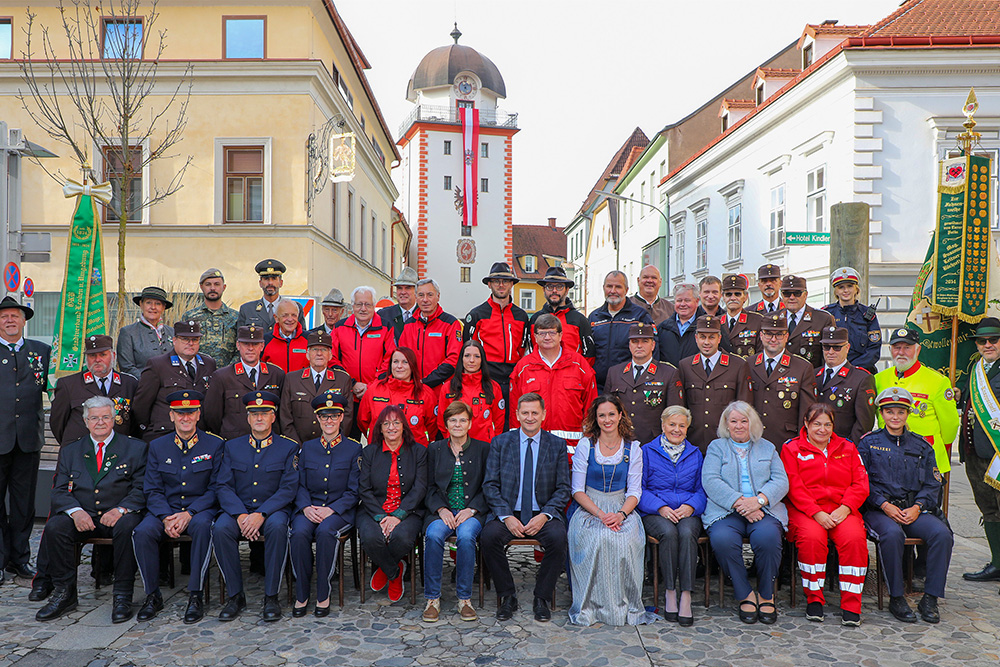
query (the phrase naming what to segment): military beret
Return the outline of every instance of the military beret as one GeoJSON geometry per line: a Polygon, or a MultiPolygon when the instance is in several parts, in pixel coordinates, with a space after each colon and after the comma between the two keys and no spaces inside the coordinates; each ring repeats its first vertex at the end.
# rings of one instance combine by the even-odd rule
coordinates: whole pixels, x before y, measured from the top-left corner
{"type": "Polygon", "coordinates": [[[220,270],[216,268],[210,268],[204,272],[201,276],[199,280],[199,285],[203,284],[207,280],[211,278],[219,278],[224,280],[224,276],[220,270]]]}

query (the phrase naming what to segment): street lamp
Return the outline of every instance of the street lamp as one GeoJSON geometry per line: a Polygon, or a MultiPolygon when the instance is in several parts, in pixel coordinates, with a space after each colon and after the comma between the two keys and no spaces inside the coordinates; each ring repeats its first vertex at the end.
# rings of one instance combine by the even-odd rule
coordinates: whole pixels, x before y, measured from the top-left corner
{"type": "MultiPolygon", "coordinates": [[[[669,266],[670,264],[670,247],[668,230],[668,214],[653,204],[621,195],[611,191],[603,190],[596,190],[596,194],[603,195],[607,198],[622,201],[626,201],[640,204],[656,210],[660,215],[662,219],[662,225],[659,232],[659,239],[663,239],[663,244],[665,256],[662,269],[666,277],[662,284],[669,286],[670,274],[669,266]]],[[[619,263],[619,254],[621,239],[621,225],[619,225],[618,241],[616,244],[616,270],[620,270],[619,263]]],[[[667,210],[669,210],[669,198],[667,198],[667,210]]]]}

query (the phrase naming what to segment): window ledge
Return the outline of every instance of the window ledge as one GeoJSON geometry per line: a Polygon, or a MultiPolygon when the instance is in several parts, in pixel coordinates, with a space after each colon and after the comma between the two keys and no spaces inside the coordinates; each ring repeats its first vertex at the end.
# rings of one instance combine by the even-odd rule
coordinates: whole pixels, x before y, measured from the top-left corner
{"type": "Polygon", "coordinates": [[[762,253],[762,256],[767,259],[772,263],[780,263],[780,260],[783,260],[787,258],[789,252],[789,248],[786,244],[762,253]]]}
{"type": "Polygon", "coordinates": [[[744,258],[740,257],[725,263],[722,265],[725,270],[731,272],[736,272],[742,267],[744,258]]]}

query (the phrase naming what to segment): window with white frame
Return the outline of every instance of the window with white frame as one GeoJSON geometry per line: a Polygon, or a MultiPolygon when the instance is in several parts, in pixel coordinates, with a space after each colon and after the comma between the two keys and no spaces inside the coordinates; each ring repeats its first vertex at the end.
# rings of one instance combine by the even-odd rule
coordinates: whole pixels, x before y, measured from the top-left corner
{"type": "Polygon", "coordinates": [[[480,192],[485,193],[489,193],[489,182],[488,178],[480,178],[480,192]]]}
{"type": "Polygon", "coordinates": [[[769,230],[769,245],[771,249],[775,249],[784,245],[785,207],[785,184],[783,183],[770,189],[769,230]]]}
{"type": "Polygon", "coordinates": [[[666,174],[666,160],[662,160],[659,166],[659,180],[661,181],[665,178],[666,174]]]}
{"type": "Polygon", "coordinates": [[[102,24],[102,57],[106,59],[141,59],[143,55],[143,19],[128,19],[104,18],[102,24]]]}
{"type": "Polygon", "coordinates": [[[485,142],[481,142],[481,147],[480,158],[489,158],[489,144],[485,142]]]}
{"type": "Polygon", "coordinates": [[[640,191],[639,200],[645,202],[646,200],[646,183],[642,182],[640,186],[640,191]]]}
{"type": "Polygon", "coordinates": [[[654,180],[655,176],[655,172],[651,171],[649,177],[650,188],[649,193],[649,203],[655,205],[655,201],[656,185],[654,180]]]}
{"type": "Polygon", "coordinates": [[[707,207],[696,216],[696,270],[707,268],[708,226],[708,222],[707,207]]]}
{"type": "Polygon", "coordinates": [[[122,180],[125,180],[124,195],[127,222],[142,222],[143,188],[142,179],[143,147],[137,144],[125,151],[118,146],[102,146],[101,154],[103,167],[103,177],[105,182],[110,182],[112,189],[112,199],[109,205],[103,208],[105,223],[118,223],[123,200],[122,180]],[[129,153],[127,167],[124,158],[125,152],[129,153]]]}
{"type": "Polygon", "coordinates": [[[13,48],[12,44],[13,38],[13,33],[12,18],[0,18],[0,59],[4,60],[12,58],[13,48]]]}
{"type": "Polygon", "coordinates": [[[528,289],[521,289],[519,292],[520,307],[524,310],[529,311],[535,311],[535,294],[534,290],[528,289]]]}
{"type": "Polygon", "coordinates": [[[737,202],[728,208],[728,256],[730,261],[741,258],[742,244],[742,206],[741,202],[737,202]]]}
{"type": "Polygon", "coordinates": [[[224,148],[225,222],[264,222],[265,190],[265,146],[228,146],[224,148]]]}
{"type": "Polygon", "coordinates": [[[673,260],[673,272],[676,277],[685,273],[685,214],[674,217],[671,221],[671,245],[674,253],[673,260]]]}
{"type": "Polygon", "coordinates": [[[807,173],[807,196],[806,201],[807,209],[806,218],[808,232],[825,232],[826,222],[826,188],[825,165],[816,168],[807,173]]]}
{"type": "Polygon", "coordinates": [[[452,189],[452,176],[443,176],[443,189],[448,190],[452,189]]]}
{"type": "Polygon", "coordinates": [[[362,199],[360,205],[360,257],[364,258],[368,252],[367,229],[368,231],[367,216],[367,203],[362,199]]]}
{"type": "Polygon", "coordinates": [[[460,283],[471,283],[471,267],[464,266],[460,268],[460,283]]]}
{"type": "Polygon", "coordinates": [[[389,264],[389,255],[388,232],[386,224],[383,221],[381,228],[381,244],[382,248],[381,253],[381,268],[383,272],[387,272],[389,264]]]}
{"type": "Polygon", "coordinates": [[[533,255],[526,255],[524,258],[524,262],[525,272],[530,273],[534,273],[536,270],[536,257],[533,255]]]}
{"type": "Polygon", "coordinates": [[[452,142],[449,140],[445,140],[443,143],[443,155],[452,155],[452,142]]]}

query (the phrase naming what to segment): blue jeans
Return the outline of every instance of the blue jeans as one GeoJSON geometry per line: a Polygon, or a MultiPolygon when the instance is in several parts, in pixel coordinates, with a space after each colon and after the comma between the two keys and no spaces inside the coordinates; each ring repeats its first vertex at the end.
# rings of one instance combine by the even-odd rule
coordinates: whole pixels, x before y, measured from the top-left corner
{"type": "Polygon", "coordinates": [[[424,577],[425,599],[440,599],[444,552],[444,548],[447,538],[457,533],[456,588],[458,599],[470,599],[475,569],[477,539],[483,525],[474,518],[470,518],[459,524],[456,530],[449,529],[441,518],[434,521],[426,528],[424,540],[424,577]]]}

